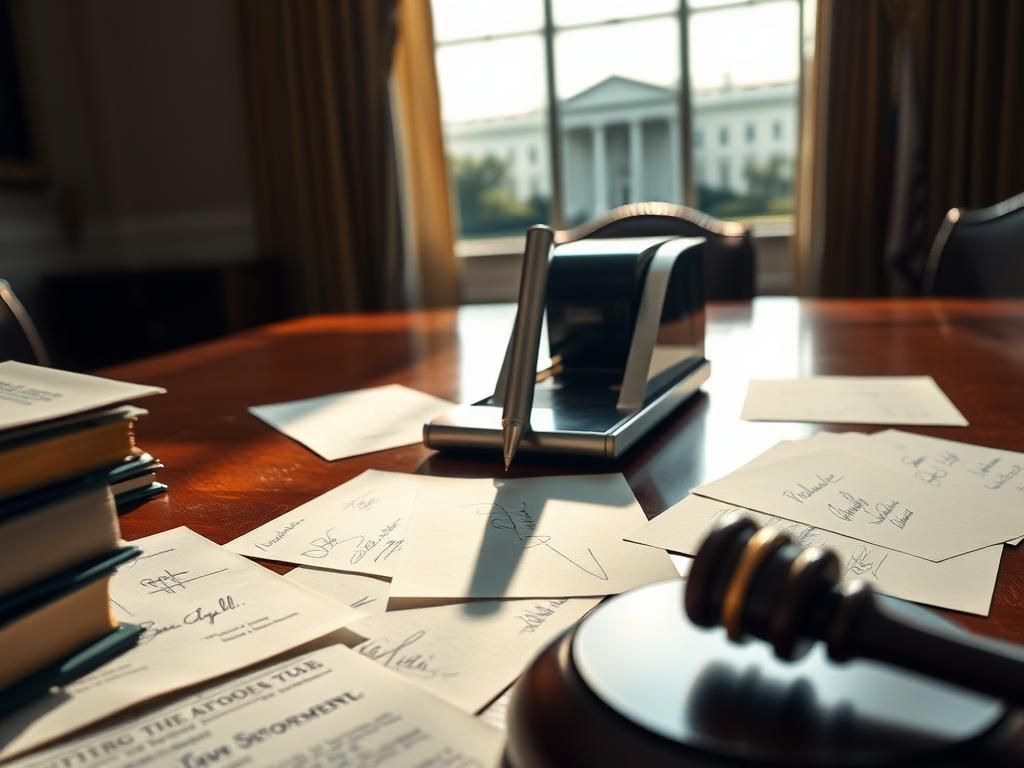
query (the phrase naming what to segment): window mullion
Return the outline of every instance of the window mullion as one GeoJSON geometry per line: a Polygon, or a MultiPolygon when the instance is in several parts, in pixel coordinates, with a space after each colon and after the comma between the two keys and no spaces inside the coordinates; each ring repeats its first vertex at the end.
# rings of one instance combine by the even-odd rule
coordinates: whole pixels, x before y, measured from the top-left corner
{"type": "Polygon", "coordinates": [[[692,133],[692,107],[690,97],[689,56],[689,13],[687,0],[680,0],[678,9],[679,17],[680,51],[680,81],[678,90],[679,108],[679,132],[681,165],[677,170],[682,182],[682,203],[695,208],[697,199],[692,170],[693,158],[692,133]]]}
{"type": "Polygon", "coordinates": [[[545,68],[547,84],[548,125],[549,155],[551,193],[549,214],[551,226],[556,229],[565,229],[562,201],[563,170],[561,156],[560,114],[556,87],[554,49],[554,30],[552,6],[552,0],[544,0],[544,24],[545,68]]]}

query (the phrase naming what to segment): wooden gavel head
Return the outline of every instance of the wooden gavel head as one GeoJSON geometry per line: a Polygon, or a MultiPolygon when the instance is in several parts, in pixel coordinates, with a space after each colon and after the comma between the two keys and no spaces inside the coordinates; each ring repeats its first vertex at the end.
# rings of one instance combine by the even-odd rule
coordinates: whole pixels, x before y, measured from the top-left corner
{"type": "Polygon", "coordinates": [[[730,639],[739,643],[749,635],[768,641],[780,658],[792,660],[804,655],[816,640],[828,638],[850,609],[873,599],[870,587],[856,582],[840,590],[841,567],[838,557],[827,549],[798,547],[786,533],[770,528],[759,528],[751,519],[736,515],[724,517],[702,544],[691,567],[684,598],[686,613],[695,624],[705,627],[724,626],[730,639]]]}

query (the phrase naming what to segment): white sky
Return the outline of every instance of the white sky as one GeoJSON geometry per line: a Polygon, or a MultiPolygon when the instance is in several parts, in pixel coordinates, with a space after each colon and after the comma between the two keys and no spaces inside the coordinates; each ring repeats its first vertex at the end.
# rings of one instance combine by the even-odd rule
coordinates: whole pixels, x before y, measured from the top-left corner
{"type": "MultiPolygon", "coordinates": [[[[798,7],[795,0],[780,1],[690,14],[690,63],[691,87],[702,89],[719,87],[729,78],[736,86],[798,79],[798,7]]],[[[453,122],[521,113],[543,108],[546,100],[543,39],[539,33],[519,37],[439,47],[437,58],[444,121],[453,122]]],[[[660,18],[555,32],[556,86],[559,98],[567,98],[613,75],[669,86],[679,81],[679,35],[676,17],[660,18]]],[[[543,24],[542,0],[432,0],[437,42],[506,32],[539,30],[543,24]]],[[[676,0],[554,0],[554,18],[557,25],[666,12],[674,13],[676,0]]],[[[714,5],[716,0],[691,0],[690,5],[714,5]]]]}

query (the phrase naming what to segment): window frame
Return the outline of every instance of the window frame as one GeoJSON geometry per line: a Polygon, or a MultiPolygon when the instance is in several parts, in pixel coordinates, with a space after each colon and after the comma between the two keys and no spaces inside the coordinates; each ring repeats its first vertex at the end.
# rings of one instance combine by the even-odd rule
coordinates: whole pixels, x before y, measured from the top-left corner
{"type": "MultiPolygon", "coordinates": [[[[697,199],[696,177],[694,171],[694,143],[690,83],[689,50],[689,24],[691,16],[731,9],[775,4],[781,0],[726,0],[711,5],[691,7],[687,0],[678,0],[675,10],[560,25],[554,23],[553,0],[543,0],[543,23],[539,29],[534,29],[450,38],[435,43],[435,51],[442,47],[520,37],[540,35],[543,43],[546,92],[548,158],[549,162],[548,175],[551,191],[549,207],[550,225],[557,230],[565,228],[563,200],[564,177],[560,136],[561,113],[556,86],[555,36],[560,31],[613,26],[619,24],[677,17],[680,40],[680,82],[677,90],[680,127],[679,134],[679,170],[683,204],[695,207],[697,199]]],[[[805,0],[792,0],[797,6],[798,73],[795,147],[800,145],[805,75],[805,0]]],[[[464,238],[460,234],[456,239],[456,252],[460,257],[506,254],[513,238],[506,236],[464,238]]],[[[791,232],[793,228],[793,215],[766,215],[742,218],[744,222],[754,225],[760,222],[768,225],[773,237],[778,237],[782,231],[791,232]]]]}

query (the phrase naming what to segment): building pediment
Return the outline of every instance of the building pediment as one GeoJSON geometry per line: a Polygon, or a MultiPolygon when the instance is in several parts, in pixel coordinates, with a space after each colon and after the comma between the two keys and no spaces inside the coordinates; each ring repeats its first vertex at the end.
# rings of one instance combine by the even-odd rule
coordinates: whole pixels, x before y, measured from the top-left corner
{"type": "Polygon", "coordinates": [[[616,110],[638,104],[665,101],[670,101],[676,97],[673,89],[617,76],[612,76],[571,97],[563,102],[562,109],[563,113],[616,110]]]}

